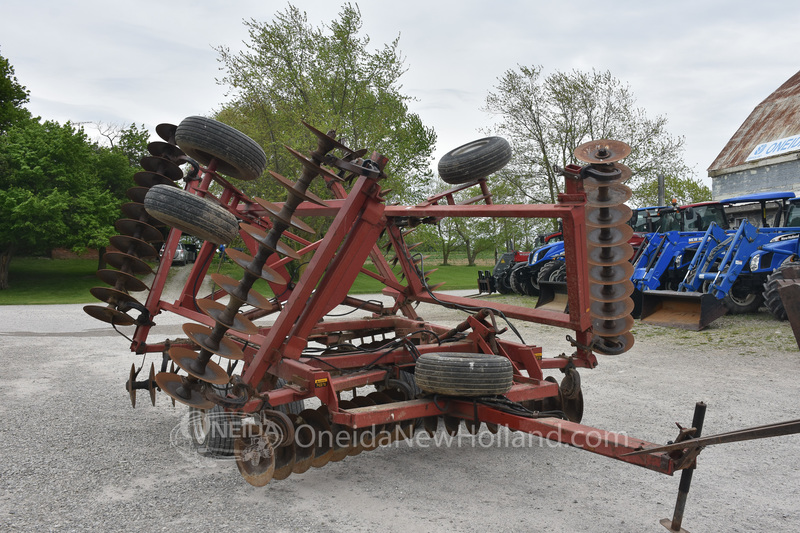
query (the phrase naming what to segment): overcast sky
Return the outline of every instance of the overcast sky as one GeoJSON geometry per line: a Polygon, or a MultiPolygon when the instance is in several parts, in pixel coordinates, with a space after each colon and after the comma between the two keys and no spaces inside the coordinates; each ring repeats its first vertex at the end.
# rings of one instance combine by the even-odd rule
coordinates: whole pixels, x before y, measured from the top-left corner
{"type": "MultiPolygon", "coordinates": [[[[629,86],[648,116],[666,115],[670,133],[686,138],[685,160],[707,184],[706,169],[755,106],[800,69],[800,5],[787,1],[746,1],[676,0],[665,2],[636,1],[532,0],[417,0],[389,1],[361,0],[359,4],[366,33],[377,47],[398,37],[408,70],[402,79],[405,93],[418,99],[411,107],[439,136],[436,159],[454,147],[479,137],[493,118],[481,110],[486,96],[503,73],[520,65],[542,65],[546,71],[607,70],[629,86]]],[[[0,0],[0,54],[10,60],[19,82],[30,90],[30,110],[36,115],[59,122],[143,123],[150,132],[160,122],[178,123],[185,116],[210,113],[225,101],[225,88],[216,84],[220,65],[213,47],[223,45],[238,50],[248,35],[242,19],[270,21],[289,4],[283,1],[257,0],[140,0],[124,2],[112,0],[0,0]]],[[[305,12],[316,27],[336,17],[343,3],[329,0],[296,0],[291,2],[305,12]]]]}

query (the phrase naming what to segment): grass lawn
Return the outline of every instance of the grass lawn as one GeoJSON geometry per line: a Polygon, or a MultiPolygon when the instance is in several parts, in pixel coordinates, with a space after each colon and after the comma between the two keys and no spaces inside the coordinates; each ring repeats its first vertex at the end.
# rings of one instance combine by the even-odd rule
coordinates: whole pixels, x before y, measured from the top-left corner
{"type": "MultiPolygon", "coordinates": [[[[46,258],[14,257],[10,264],[9,289],[0,291],[0,305],[49,304],[95,303],[99,302],[89,293],[89,289],[96,286],[106,286],[95,276],[97,260],[81,259],[53,260],[46,258]]],[[[431,285],[446,281],[440,290],[457,289],[477,289],[477,271],[491,267],[447,266],[435,265],[435,260],[425,261],[424,269],[428,270],[439,268],[429,276],[431,285]]],[[[360,273],[349,293],[354,294],[377,293],[383,288],[382,284],[366,275],[360,273]]],[[[224,263],[219,271],[237,279],[241,278],[241,270],[236,264],[224,263]]],[[[255,288],[266,295],[271,296],[270,292],[263,281],[259,281],[255,288]]],[[[216,263],[208,271],[216,272],[216,263]]]]}

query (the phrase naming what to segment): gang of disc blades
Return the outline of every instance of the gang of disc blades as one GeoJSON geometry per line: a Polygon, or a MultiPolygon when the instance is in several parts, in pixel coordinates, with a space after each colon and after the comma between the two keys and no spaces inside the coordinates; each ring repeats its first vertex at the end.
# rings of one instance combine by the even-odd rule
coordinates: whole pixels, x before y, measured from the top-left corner
{"type": "Polygon", "coordinates": [[[168,372],[159,372],[155,377],[155,381],[161,390],[173,399],[186,405],[200,409],[209,409],[213,408],[215,404],[207,399],[197,391],[185,387],[183,382],[184,378],[176,374],[168,372]]]}
{"type": "Polygon", "coordinates": [[[200,355],[196,352],[187,348],[178,346],[172,346],[169,350],[170,357],[178,366],[189,374],[200,380],[217,385],[226,385],[230,380],[228,374],[218,365],[211,361],[207,361],[203,366],[198,362],[200,355]]]}
{"type": "Polygon", "coordinates": [[[144,222],[132,219],[125,219],[121,218],[116,221],[115,228],[119,233],[140,239],[150,243],[155,242],[161,242],[164,240],[161,232],[156,228],[144,222]]]}
{"type": "Polygon", "coordinates": [[[183,172],[179,166],[174,162],[166,158],[155,156],[145,156],[140,160],[140,164],[144,170],[162,175],[174,181],[176,181],[183,178],[183,172]]]}
{"type": "Polygon", "coordinates": [[[614,227],[596,228],[590,229],[587,233],[587,241],[589,246],[599,246],[603,247],[614,246],[628,242],[633,235],[633,228],[626,224],[614,227]]]}
{"type": "Polygon", "coordinates": [[[224,322],[221,318],[226,310],[226,306],[219,302],[208,299],[197,299],[196,304],[204,313],[212,318],[217,322],[230,329],[249,335],[258,334],[258,328],[248,319],[242,313],[235,313],[232,322],[224,322]]]}
{"type": "Polygon", "coordinates": [[[120,326],[126,326],[135,325],[135,320],[128,315],[109,306],[87,305],[82,308],[86,313],[95,318],[109,324],[120,326]]]}
{"type": "Polygon", "coordinates": [[[117,289],[123,289],[129,292],[141,292],[139,291],[150,290],[145,283],[132,275],[121,271],[109,269],[101,269],[96,272],[96,276],[105,283],[117,289]]]}
{"type": "Polygon", "coordinates": [[[123,252],[109,251],[104,254],[104,260],[110,265],[115,268],[126,271],[135,275],[143,275],[153,273],[152,268],[147,263],[135,256],[127,254],[123,252]]]}
{"type": "Polygon", "coordinates": [[[218,344],[213,343],[211,339],[212,329],[201,324],[185,323],[182,327],[183,331],[191,340],[204,349],[225,358],[229,359],[240,360],[245,357],[241,349],[233,340],[228,337],[223,335],[218,344]]]}
{"type": "Polygon", "coordinates": [[[620,141],[603,139],[586,142],[576,148],[573,153],[576,159],[588,163],[610,163],[618,161],[630,155],[631,151],[631,147],[625,143],[620,141]]]}
{"type": "Polygon", "coordinates": [[[632,316],[629,315],[619,319],[611,320],[596,318],[592,318],[592,325],[594,334],[603,337],[610,337],[624,334],[630,331],[634,324],[634,320],[632,316]]]}
{"type": "Polygon", "coordinates": [[[586,189],[587,202],[585,206],[598,208],[615,206],[624,203],[632,197],[632,192],[630,188],[623,184],[612,184],[594,189],[586,189]]]}
{"type": "Polygon", "coordinates": [[[326,203],[319,197],[308,191],[302,191],[295,188],[295,184],[288,179],[276,172],[270,170],[269,172],[272,177],[277,181],[291,194],[298,198],[324,207],[328,207],[326,203]]]}
{"type": "Polygon", "coordinates": [[[605,265],[592,265],[589,269],[589,281],[600,284],[607,284],[620,282],[630,278],[634,272],[634,266],[628,261],[613,266],[605,265]]]}
{"type": "Polygon", "coordinates": [[[287,281],[275,270],[265,265],[262,268],[260,272],[252,268],[253,257],[241,251],[233,249],[226,249],[226,254],[236,263],[251,274],[262,278],[271,283],[282,285],[286,285],[287,281]]]}
{"type": "Polygon", "coordinates": [[[111,245],[116,249],[122,252],[137,256],[141,259],[158,259],[158,252],[154,247],[145,241],[125,235],[116,235],[109,238],[111,245]]]}
{"type": "Polygon", "coordinates": [[[607,247],[599,246],[589,246],[588,258],[589,265],[612,266],[624,263],[629,261],[633,254],[633,247],[628,242],[614,246],[607,247]]]}
{"type": "Polygon", "coordinates": [[[313,228],[301,220],[294,216],[292,216],[288,219],[281,214],[281,207],[278,206],[259,197],[255,197],[254,200],[270,214],[273,218],[282,222],[287,225],[312,234],[316,233],[313,228]]]}
{"type": "Polygon", "coordinates": [[[590,305],[590,313],[593,318],[600,318],[612,320],[618,319],[631,314],[635,306],[634,301],[630,298],[626,298],[618,301],[610,302],[592,301],[590,305]]]}
{"type": "Polygon", "coordinates": [[[629,278],[613,284],[600,284],[590,283],[590,299],[594,301],[605,302],[615,302],[629,297],[633,292],[633,283],[629,278]]]}
{"type": "MultiPolygon", "coordinates": [[[[217,273],[212,273],[210,276],[213,282],[224,290],[228,294],[232,297],[241,300],[234,294],[238,294],[238,289],[240,282],[231,277],[217,273]]],[[[265,297],[256,291],[251,289],[248,293],[244,302],[253,307],[266,310],[271,310],[275,308],[277,304],[274,304],[265,297]]]]}

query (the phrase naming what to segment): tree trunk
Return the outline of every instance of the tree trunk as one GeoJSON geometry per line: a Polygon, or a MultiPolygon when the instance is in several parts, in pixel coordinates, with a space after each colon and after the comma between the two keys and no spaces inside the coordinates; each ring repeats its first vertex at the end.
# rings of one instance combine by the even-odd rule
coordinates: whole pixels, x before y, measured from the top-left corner
{"type": "Polygon", "coordinates": [[[5,290],[9,288],[9,267],[13,252],[13,248],[10,246],[0,251],[0,290],[5,290]]]}
{"type": "Polygon", "coordinates": [[[98,251],[98,265],[97,270],[102,270],[106,268],[106,263],[105,259],[106,247],[101,247],[98,251]]]}

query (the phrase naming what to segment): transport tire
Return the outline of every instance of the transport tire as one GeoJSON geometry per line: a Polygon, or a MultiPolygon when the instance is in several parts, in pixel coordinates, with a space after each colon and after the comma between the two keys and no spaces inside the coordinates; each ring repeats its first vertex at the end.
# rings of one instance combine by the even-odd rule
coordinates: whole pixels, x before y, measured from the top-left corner
{"type": "Polygon", "coordinates": [[[513,383],[513,366],[507,358],[492,354],[460,353],[425,353],[418,358],[415,371],[416,383],[423,392],[453,396],[469,397],[506,394],[510,390],[513,383]]]}
{"type": "Polygon", "coordinates": [[[512,153],[509,143],[501,137],[487,137],[463,145],[450,151],[441,158],[438,165],[438,171],[440,176],[446,183],[455,185],[473,182],[486,177],[500,170],[510,161],[512,153]]]}
{"type": "Polygon", "coordinates": [[[196,160],[203,165],[208,165],[213,158],[217,160],[216,170],[220,173],[238,179],[248,181],[258,179],[264,172],[267,162],[266,154],[259,144],[243,133],[232,127],[212,119],[200,116],[191,116],[184,119],[178,126],[175,133],[175,139],[178,146],[190,157],[196,160]]]}
{"type": "Polygon", "coordinates": [[[149,215],[170,226],[201,239],[217,244],[228,244],[238,235],[238,225],[236,217],[220,205],[179,188],[167,185],[156,185],[147,192],[144,201],[145,208],[149,215]]]}

